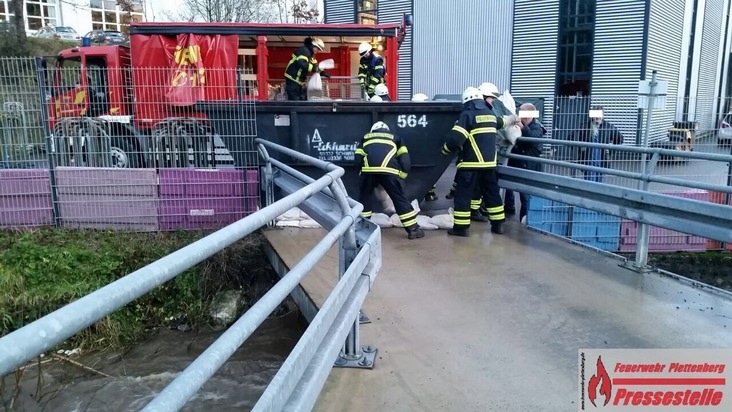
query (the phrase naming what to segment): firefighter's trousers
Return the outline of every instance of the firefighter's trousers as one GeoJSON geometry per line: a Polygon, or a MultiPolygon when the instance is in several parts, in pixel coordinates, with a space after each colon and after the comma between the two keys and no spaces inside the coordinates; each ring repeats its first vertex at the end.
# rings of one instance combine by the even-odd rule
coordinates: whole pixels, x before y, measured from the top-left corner
{"type": "Polygon", "coordinates": [[[364,209],[360,215],[365,218],[370,218],[373,213],[373,205],[375,198],[374,191],[377,186],[381,185],[393,202],[395,208],[401,222],[405,229],[409,232],[410,228],[417,225],[417,213],[405,196],[403,187],[402,179],[395,175],[371,173],[361,173],[360,190],[359,200],[363,205],[364,209]]]}
{"type": "Polygon", "coordinates": [[[453,213],[455,229],[469,229],[471,220],[471,211],[479,212],[481,201],[485,199],[485,204],[491,223],[499,223],[505,220],[504,208],[500,193],[500,189],[498,185],[496,169],[492,168],[489,169],[458,169],[455,180],[456,184],[456,189],[454,199],[454,211],[453,213]]]}

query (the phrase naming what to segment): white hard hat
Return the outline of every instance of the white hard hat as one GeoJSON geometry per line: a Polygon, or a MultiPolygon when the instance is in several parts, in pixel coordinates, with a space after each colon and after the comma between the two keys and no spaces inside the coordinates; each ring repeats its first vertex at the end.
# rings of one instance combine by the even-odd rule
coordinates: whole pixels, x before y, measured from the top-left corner
{"type": "Polygon", "coordinates": [[[388,87],[384,84],[382,83],[375,86],[374,93],[377,96],[381,96],[388,95],[388,87]]]}
{"type": "Polygon", "coordinates": [[[376,95],[375,95],[368,99],[372,102],[383,102],[383,100],[380,96],[376,95]]]}
{"type": "Polygon", "coordinates": [[[372,45],[367,42],[362,42],[359,46],[358,50],[359,54],[359,55],[363,56],[366,53],[372,51],[373,48],[372,45]]]}
{"type": "Polygon", "coordinates": [[[422,102],[427,101],[429,100],[428,96],[422,93],[418,93],[414,95],[411,100],[413,101],[422,102]]]}
{"type": "Polygon", "coordinates": [[[313,46],[317,48],[321,51],[324,51],[325,47],[325,45],[322,39],[318,38],[312,38],[312,42],[313,46]]]}
{"type": "Polygon", "coordinates": [[[379,122],[374,123],[370,130],[372,133],[378,130],[384,130],[389,131],[389,128],[387,124],[382,121],[377,121],[379,122]]]}
{"type": "Polygon", "coordinates": [[[482,95],[480,90],[476,88],[471,86],[472,87],[467,87],[464,91],[462,95],[462,103],[466,103],[473,100],[481,100],[483,99],[483,95],[482,95]]]}
{"type": "Polygon", "coordinates": [[[500,96],[498,89],[493,83],[485,82],[478,87],[483,96],[498,97],[500,96]]]}

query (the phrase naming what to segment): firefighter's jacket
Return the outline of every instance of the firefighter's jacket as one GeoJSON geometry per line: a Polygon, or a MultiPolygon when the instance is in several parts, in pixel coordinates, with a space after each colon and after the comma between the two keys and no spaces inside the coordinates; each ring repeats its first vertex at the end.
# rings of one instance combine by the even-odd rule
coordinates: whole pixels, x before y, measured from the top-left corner
{"type": "Polygon", "coordinates": [[[314,57],[312,50],[306,46],[301,46],[295,50],[285,70],[285,78],[301,85],[304,85],[308,73],[317,71],[317,61],[314,57]]]}
{"type": "Polygon", "coordinates": [[[360,60],[360,64],[358,74],[359,82],[362,88],[366,90],[369,95],[373,95],[375,87],[379,84],[385,83],[385,79],[386,71],[383,59],[382,57],[373,52],[369,57],[362,57],[360,60]]]}
{"type": "Polygon", "coordinates": [[[388,174],[395,175],[405,179],[411,168],[411,163],[407,147],[402,143],[401,139],[385,130],[379,130],[365,135],[355,153],[356,163],[362,173],[388,174]]]}
{"type": "Polygon", "coordinates": [[[485,102],[480,100],[466,102],[458,120],[448,134],[447,142],[442,146],[442,155],[447,157],[450,153],[459,152],[457,169],[484,169],[497,167],[497,129],[509,126],[505,118],[497,116],[485,102]]]}

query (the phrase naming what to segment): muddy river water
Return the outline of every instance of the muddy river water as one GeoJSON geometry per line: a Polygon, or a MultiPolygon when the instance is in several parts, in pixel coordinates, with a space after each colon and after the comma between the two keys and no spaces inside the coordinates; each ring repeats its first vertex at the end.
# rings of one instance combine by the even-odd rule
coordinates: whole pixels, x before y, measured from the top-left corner
{"type": "MultiPolygon", "coordinates": [[[[222,331],[182,331],[161,329],[126,352],[107,352],[65,357],[79,363],[73,363],[57,357],[44,357],[41,366],[41,381],[39,382],[39,368],[36,363],[26,367],[21,380],[20,390],[14,402],[12,411],[139,411],[148,403],[220,335],[222,331]]],[[[297,311],[280,317],[268,319],[186,405],[183,411],[246,411],[252,408],[304,331],[306,324],[297,311]]],[[[4,399],[7,407],[15,389],[15,376],[11,375],[5,378],[4,399]]]]}

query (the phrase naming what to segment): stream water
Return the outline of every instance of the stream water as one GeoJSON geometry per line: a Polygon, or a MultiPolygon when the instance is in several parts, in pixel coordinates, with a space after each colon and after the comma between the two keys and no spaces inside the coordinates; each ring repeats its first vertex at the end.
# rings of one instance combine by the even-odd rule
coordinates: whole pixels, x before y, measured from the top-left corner
{"type": "MultiPolygon", "coordinates": [[[[104,411],[139,411],[149,402],[217,338],[223,331],[182,331],[161,329],[152,334],[147,340],[136,345],[125,353],[112,351],[68,357],[79,364],[51,356],[44,357],[39,370],[37,363],[28,365],[23,373],[19,392],[10,411],[57,411],[61,412],[104,411]],[[79,365],[94,369],[89,370],[79,365]]],[[[296,310],[281,317],[268,319],[192,398],[183,411],[246,411],[252,408],[304,331],[307,325],[296,310]]],[[[14,374],[5,378],[4,400],[7,406],[16,387],[14,374]]]]}

